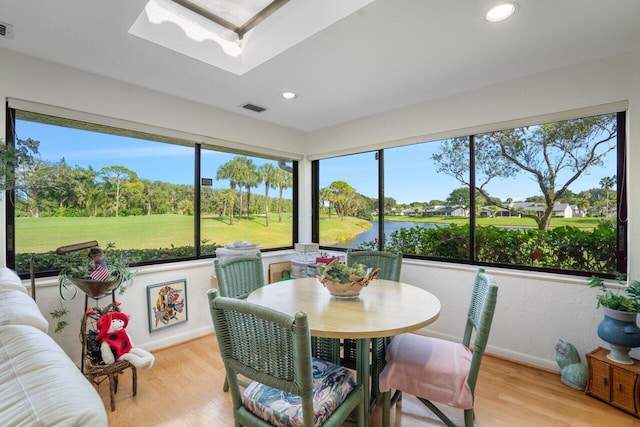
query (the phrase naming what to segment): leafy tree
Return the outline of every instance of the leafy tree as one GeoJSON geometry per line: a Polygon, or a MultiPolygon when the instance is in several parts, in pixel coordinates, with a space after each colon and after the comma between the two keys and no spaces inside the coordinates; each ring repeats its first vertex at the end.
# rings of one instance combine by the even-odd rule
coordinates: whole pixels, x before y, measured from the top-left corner
{"type": "Polygon", "coordinates": [[[470,205],[469,187],[463,187],[459,188],[453,190],[449,195],[447,199],[447,204],[454,206],[461,206],[467,209],[470,205]]]}
{"type": "Polygon", "coordinates": [[[39,141],[28,138],[26,140],[18,139],[15,146],[8,145],[0,138],[0,190],[10,190],[14,189],[16,176],[15,175],[17,169],[20,168],[27,170],[38,160],[38,151],[40,143],[39,141]]]}
{"type": "Polygon", "coordinates": [[[388,212],[395,207],[396,207],[397,203],[394,197],[384,197],[384,212],[380,214],[382,215],[386,212],[388,212]]]}
{"type": "Polygon", "coordinates": [[[123,166],[108,166],[110,167],[105,167],[100,170],[100,175],[104,183],[116,190],[115,191],[115,216],[118,217],[120,209],[120,201],[123,189],[127,183],[138,180],[137,174],[133,171],[123,166]]]}
{"type": "Polygon", "coordinates": [[[342,221],[349,205],[350,197],[354,192],[354,190],[347,182],[343,181],[333,181],[328,187],[329,193],[331,198],[330,200],[335,208],[340,220],[342,221]]]}
{"type": "MultiPolygon", "coordinates": [[[[520,215],[532,218],[541,231],[549,228],[555,202],[562,198],[570,185],[592,167],[603,164],[603,160],[607,154],[616,148],[617,123],[614,114],[608,114],[540,125],[493,132],[477,137],[475,141],[475,165],[476,189],[492,204],[511,209],[508,205],[503,205],[489,195],[484,187],[495,178],[510,178],[520,173],[526,174],[538,184],[544,201],[545,209],[540,217],[533,212],[517,211],[520,215]],[[560,182],[561,172],[567,174],[567,178],[560,182]]],[[[437,171],[452,176],[464,185],[469,185],[469,144],[467,138],[455,138],[443,142],[439,153],[434,154],[432,158],[437,164],[437,171]]]]}

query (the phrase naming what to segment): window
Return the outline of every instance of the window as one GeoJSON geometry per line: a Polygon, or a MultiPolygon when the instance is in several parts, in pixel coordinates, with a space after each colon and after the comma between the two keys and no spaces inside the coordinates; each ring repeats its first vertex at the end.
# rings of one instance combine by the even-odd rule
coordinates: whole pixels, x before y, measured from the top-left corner
{"type": "Polygon", "coordinates": [[[8,223],[14,230],[14,239],[7,239],[7,264],[26,275],[33,253],[37,273],[56,271],[59,257],[52,253],[58,246],[96,239],[101,246],[114,245],[110,251],[124,251],[127,259],[138,264],[174,261],[215,255],[215,248],[238,241],[250,241],[265,249],[292,247],[296,223],[293,219],[294,195],[294,162],[290,160],[275,160],[254,155],[224,152],[192,141],[144,133],[22,111],[10,110],[15,118],[8,128],[15,129],[13,141],[17,148],[37,144],[37,153],[30,152],[31,161],[20,164],[16,170],[16,188],[11,197],[12,215],[8,215],[8,223]],[[259,173],[266,168],[270,171],[267,188],[272,193],[265,195],[264,176],[259,173]]]}
{"type": "Polygon", "coordinates": [[[369,244],[378,241],[378,166],[377,155],[374,151],[353,155],[324,159],[319,162],[319,185],[317,211],[319,235],[318,240],[314,237],[314,241],[318,241],[321,246],[337,248],[346,248],[369,244]]]}
{"type": "Polygon", "coordinates": [[[252,156],[229,154],[202,147],[202,169],[200,212],[201,235],[203,243],[207,244],[213,242],[217,245],[229,245],[238,240],[249,240],[264,249],[271,248],[288,247],[292,246],[293,212],[293,191],[294,177],[292,163],[280,162],[252,156]],[[244,235],[239,235],[235,228],[244,230],[244,235]],[[213,184],[220,188],[213,189],[213,184]]]}
{"type": "MultiPolygon", "coordinates": [[[[626,209],[624,169],[625,135],[625,113],[621,112],[532,125],[382,150],[384,165],[381,177],[385,213],[381,218],[385,239],[357,239],[367,235],[354,227],[350,230],[358,236],[338,247],[369,248],[403,252],[404,256],[516,268],[578,273],[583,275],[596,273],[612,276],[617,272],[626,272],[626,209]]],[[[342,176],[348,184],[359,175],[355,166],[351,174],[344,170],[333,171],[332,159],[317,161],[321,179],[328,175],[342,176]]],[[[332,235],[326,229],[322,242],[332,242],[332,235]]],[[[327,205],[319,198],[320,207],[327,205]]]]}

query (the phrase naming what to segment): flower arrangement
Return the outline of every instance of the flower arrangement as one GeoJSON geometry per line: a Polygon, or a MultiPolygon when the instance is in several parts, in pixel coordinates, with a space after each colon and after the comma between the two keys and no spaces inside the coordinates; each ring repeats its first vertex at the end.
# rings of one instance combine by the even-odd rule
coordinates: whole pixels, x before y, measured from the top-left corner
{"type": "Polygon", "coordinates": [[[320,282],[327,288],[332,295],[339,297],[353,297],[358,296],[363,287],[368,286],[369,282],[377,277],[380,269],[367,268],[364,264],[354,263],[350,266],[340,263],[338,259],[335,259],[325,266],[321,265],[318,266],[318,271],[321,275],[319,278],[320,282]]]}

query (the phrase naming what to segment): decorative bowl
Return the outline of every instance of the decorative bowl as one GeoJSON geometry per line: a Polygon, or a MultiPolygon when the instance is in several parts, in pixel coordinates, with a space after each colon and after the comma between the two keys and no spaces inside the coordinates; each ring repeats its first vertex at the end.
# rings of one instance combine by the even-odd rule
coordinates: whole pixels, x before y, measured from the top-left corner
{"type": "Polygon", "coordinates": [[[316,278],[328,289],[331,295],[340,298],[356,298],[364,287],[368,286],[369,282],[377,277],[380,270],[379,268],[364,276],[359,276],[351,275],[348,282],[342,282],[334,280],[323,275],[316,278]]]}
{"type": "Polygon", "coordinates": [[[84,292],[91,298],[97,298],[101,297],[115,289],[120,285],[121,281],[119,280],[108,280],[104,281],[89,279],[85,279],[69,277],[67,279],[84,292]]]}

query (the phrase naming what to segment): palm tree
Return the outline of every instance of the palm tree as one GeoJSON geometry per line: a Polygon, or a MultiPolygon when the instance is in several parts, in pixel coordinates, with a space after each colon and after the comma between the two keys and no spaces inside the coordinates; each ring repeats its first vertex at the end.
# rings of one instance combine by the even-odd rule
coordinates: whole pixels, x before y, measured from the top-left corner
{"type": "Polygon", "coordinates": [[[277,178],[278,168],[272,164],[268,163],[261,165],[258,171],[260,178],[265,185],[265,206],[266,226],[269,227],[269,199],[268,194],[269,188],[276,188],[275,182],[277,178]]]}
{"type": "Polygon", "coordinates": [[[254,164],[252,169],[244,184],[247,191],[247,220],[250,215],[251,191],[251,187],[257,188],[262,182],[261,178],[259,174],[255,165],[254,164]]]}
{"type": "MultiPolygon", "coordinates": [[[[249,181],[253,182],[255,180],[253,177],[256,173],[256,166],[250,158],[238,156],[233,159],[237,165],[237,181],[240,191],[239,207],[239,211],[238,222],[240,222],[242,217],[243,196],[242,192],[242,188],[247,186],[247,182],[249,181]]],[[[249,189],[248,195],[250,191],[249,189]]],[[[247,214],[248,217],[248,211],[247,214]]]]}
{"type": "Polygon", "coordinates": [[[293,182],[293,178],[291,173],[282,169],[278,169],[277,175],[275,183],[279,189],[278,212],[278,222],[282,222],[282,215],[281,217],[282,209],[282,205],[281,207],[282,202],[283,190],[292,187],[293,182]]]}
{"type": "Polygon", "coordinates": [[[228,195],[229,211],[230,225],[233,225],[233,217],[236,193],[236,187],[239,183],[241,186],[247,174],[247,161],[251,162],[251,160],[242,156],[236,156],[231,160],[223,164],[217,169],[216,180],[223,180],[228,179],[230,183],[230,191],[228,195]]]}
{"type": "Polygon", "coordinates": [[[605,216],[608,217],[609,215],[609,192],[611,189],[616,183],[616,177],[615,175],[611,177],[603,177],[600,181],[599,183],[601,187],[602,188],[606,190],[606,195],[605,199],[606,205],[606,209],[605,216]]]}

